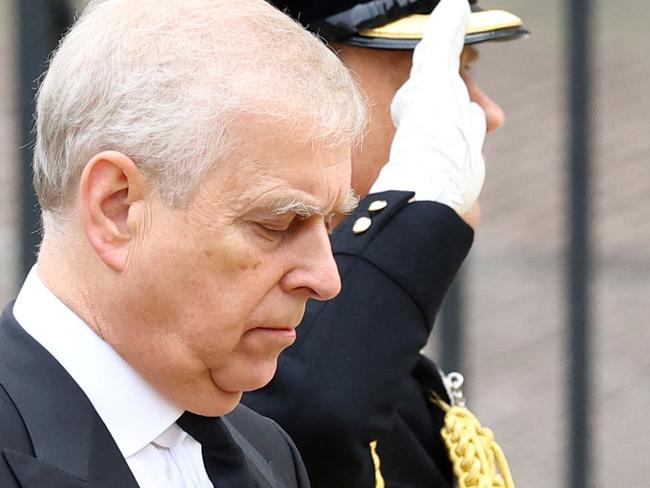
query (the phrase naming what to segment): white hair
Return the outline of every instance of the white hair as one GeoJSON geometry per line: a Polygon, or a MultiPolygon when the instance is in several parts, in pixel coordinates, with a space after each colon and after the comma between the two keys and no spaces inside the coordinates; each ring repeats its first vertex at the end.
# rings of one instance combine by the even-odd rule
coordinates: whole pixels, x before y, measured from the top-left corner
{"type": "Polygon", "coordinates": [[[117,150],[132,158],[160,196],[170,205],[179,207],[186,203],[207,172],[230,154],[236,141],[234,123],[241,114],[257,114],[307,129],[312,140],[329,145],[359,142],[363,136],[367,119],[366,106],[347,70],[317,38],[263,0],[93,0],[59,45],[42,83],[37,98],[34,182],[45,217],[62,217],[70,210],[82,170],[91,157],[104,150],[117,150]]]}

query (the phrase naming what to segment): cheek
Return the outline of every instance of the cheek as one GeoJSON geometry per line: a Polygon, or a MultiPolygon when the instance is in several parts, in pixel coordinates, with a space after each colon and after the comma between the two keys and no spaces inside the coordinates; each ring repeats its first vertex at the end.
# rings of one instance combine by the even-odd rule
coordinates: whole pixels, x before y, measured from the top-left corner
{"type": "Polygon", "coordinates": [[[380,171],[389,159],[390,149],[395,132],[393,125],[378,125],[376,126],[371,126],[371,130],[366,136],[361,149],[353,155],[352,162],[352,186],[359,195],[364,196],[368,193],[372,185],[375,181],[380,171]]]}
{"type": "Polygon", "coordinates": [[[196,247],[193,253],[194,264],[197,268],[212,272],[216,275],[233,278],[258,266],[261,260],[256,257],[255,250],[241,234],[233,230],[225,232],[207,233],[199,238],[195,239],[196,247]]]}
{"type": "Polygon", "coordinates": [[[269,280],[264,279],[268,260],[262,249],[252,244],[252,238],[236,232],[214,238],[202,239],[201,243],[193,253],[192,263],[193,287],[208,289],[214,299],[221,302],[225,299],[245,300],[253,298],[254,290],[269,280]]]}
{"type": "Polygon", "coordinates": [[[196,264],[191,293],[196,297],[193,301],[200,307],[209,306],[224,326],[241,333],[255,323],[273,292],[278,289],[280,281],[285,271],[285,263],[281,248],[271,248],[257,236],[246,235],[245,233],[233,233],[210,245],[205,245],[199,250],[200,258],[196,264]]]}
{"type": "Polygon", "coordinates": [[[271,281],[260,277],[265,264],[264,256],[244,240],[232,234],[211,238],[193,232],[195,237],[166,241],[174,245],[162,243],[151,247],[143,253],[138,273],[143,273],[136,278],[144,291],[140,297],[133,297],[135,308],[152,311],[148,321],[158,328],[178,337],[179,341],[192,344],[202,355],[234,347],[250,319],[251,314],[266,292],[262,287],[271,281]],[[217,345],[216,336],[222,343],[217,345]],[[149,306],[143,307],[145,301],[149,306]]]}

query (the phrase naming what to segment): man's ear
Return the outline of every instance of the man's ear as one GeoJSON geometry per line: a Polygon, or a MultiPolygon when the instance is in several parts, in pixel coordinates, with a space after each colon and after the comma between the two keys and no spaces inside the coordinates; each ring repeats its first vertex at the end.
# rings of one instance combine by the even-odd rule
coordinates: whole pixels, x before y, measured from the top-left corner
{"type": "Polygon", "coordinates": [[[135,164],[128,156],[116,151],[103,151],[92,158],[86,165],[82,173],[80,183],[80,199],[81,221],[89,243],[95,252],[104,263],[114,270],[120,272],[124,270],[131,245],[135,241],[128,223],[130,207],[141,200],[146,193],[146,180],[135,164]]]}

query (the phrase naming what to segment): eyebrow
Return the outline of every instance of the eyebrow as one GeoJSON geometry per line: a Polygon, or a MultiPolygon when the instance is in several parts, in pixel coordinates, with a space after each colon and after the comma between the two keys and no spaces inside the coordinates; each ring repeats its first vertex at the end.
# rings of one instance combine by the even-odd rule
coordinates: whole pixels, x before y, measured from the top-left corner
{"type": "MultiPolygon", "coordinates": [[[[292,212],[302,218],[308,218],[314,215],[325,215],[326,211],[321,207],[311,204],[299,199],[292,199],[288,201],[284,199],[280,199],[273,202],[269,208],[277,215],[284,215],[292,212]]],[[[336,206],[333,212],[341,214],[349,214],[355,210],[359,202],[359,198],[353,189],[349,189],[344,200],[336,206]]]]}
{"type": "Polygon", "coordinates": [[[303,200],[293,199],[288,201],[284,200],[277,200],[271,204],[270,208],[276,215],[284,215],[289,213],[293,213],[303,218],[308,218],[314,215],[324,215],[324,210],[320,207],[309,204],[303,200]]]}

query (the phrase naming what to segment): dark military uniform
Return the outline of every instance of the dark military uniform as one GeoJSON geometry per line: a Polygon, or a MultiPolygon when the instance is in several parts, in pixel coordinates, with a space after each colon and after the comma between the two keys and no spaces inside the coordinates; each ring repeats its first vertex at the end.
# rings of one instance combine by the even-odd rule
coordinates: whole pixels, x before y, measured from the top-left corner
{"type": "Polygon", "coordinates": [[[388,488],[412,487],[445,488],[452,486],[450,464],[439,435],[443,414],[428,398],[431,387],[446,398],[440,376],[432,362],[419,354],[429,337],[434,320],[444,295],[471,246],[474,232],[450,207],[432,202],[409,202],[413,193],[395,191],[370,195],[362,201],[357,211],[338,226],[331,239],[343,283],[341,295],[328,302],[311,301],[299,329],[297,343],[281,355],[276,377],[266,388],[245,395],[243,403],[278,422],[294,439],[305,462],[313,486],[320,488],[374,488],[381,475],[388,488]]]}

